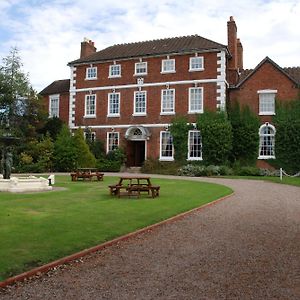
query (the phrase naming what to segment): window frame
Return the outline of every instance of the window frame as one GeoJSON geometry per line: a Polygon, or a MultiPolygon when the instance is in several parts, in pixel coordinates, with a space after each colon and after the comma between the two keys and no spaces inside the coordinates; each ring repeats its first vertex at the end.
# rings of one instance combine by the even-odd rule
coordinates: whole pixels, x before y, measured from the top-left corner
{"type": "Polygon", "coordinates": [[[133,116],[146,116],[147,112],[147,91],[134,91],[134,109],[133,116]],[[138,112],[136,111],[137,107],[136,103],[137,97],[136,99],[137,95],[138,94],[144,94],[145,96],[145,111],[143,112],[138,112]]]}
{"type": "MultiPolygon", "coordinates": [[[[199,130],[193,129],[195,130],[189,130],[188,133],[188,156],[187,160],[192,161],[196,161],[203,160],[202,153],[202,138],[200,130],[199,130]],[[200,155],[198,156],[192,156],[190,155],[191,151],[191,133],[199,133],[200,139],[200,143],[198,144],[200,148],[200,155]]],[[[199,150],[195,150],[193,151],[197,151],[199,150]]]]}
{"type": "Polygon", "coordinates": [[[134,74],[135,76],[146,75],[148,74],[148,66],[147,62],[144,62],[143,61],[135,63],[135,72],[134,74]],[[136,72],[139,70],[138,66],[141,65],[144,64],[145,66],[145,72],[136,72]]]}
{"type": "Polygon", "coordinates": [[[121,76],[121,64],[113,64],[109,66],[109,76],[107,77],[112,78],[120,78],[121,76]],[[119,69],[119,73],[115,75],[113,74],[111,73],[113,73],[113,69],[114,67],[118,67],[119,69]]]}
{"type": "Polygon", "coordinates": [[[189,72],[202,71],[204,70],[204,57],[202,56],[194,56],[189,58],[189,72]],[[201,66],[196,68],[192,66],[196,64],[192,62],[194,61],[192,60],[200,59],[201,61],[201,66]]]}
{"type": "Polygon", "coordinates": [[[109,132],[107,132],[107,134],[106,153],[107,153],[114,150],[119,148],[120,137],[120,133],[119,132],[111,131],[109,132]],[[116,147],[114,147],[112,146],[114,145],[109,142],[112,141],[112,138],[110,138],[110,135],[116,135],[117,139],[117,145],[114,146],[116,147]]]}
{"type": "Polygon", "coordinates": [[[96,132],[93,131],[89,132],[85,132],[84,130],[84,139],[87,140],[87,135],[90,135],[91,137],[90,141],[93,142],[97,141],[96,140],[96,132]]]}
{"type": "Polygon", "coordinates": [[[95,94],[86,94],[85,97],[84,114],[84,118],[95,118],[96,116],[96,111],[97,95],[95,94]],[[92,100],[88,98],[92,98],[90,97],[94,97],[94,112],[93,114],[89,112],[88,114],[88,101],[90,101],[92,100]]]}
{"type": "Polygon", "coordinates": [[[113,93],[108,93],[107,112],[107,117],[119,117],[120,115],[121,99],[121,93],[119,92],[111,92],[113,93]],[[111,100],[114,100],[110,98],[112,97],[110,96],[117,96],[118,98],[118,112],[111,112],[111,100]]]}
{"type": "Polygon", "coordinates": [[[275,115],[275,100],[277,92],[277,90],[259,90],[257,92],[259,96],[259,100],[258,107],[259,105],[258,111],[259,109],[259,115],[275,115]],[[266,107],[271,107],[271,109],[270,110],[262,109],[266,107]],[[269,97],[272,96],[272,98],[271,99],[265,98],[265,99],[263,98],[267,96],[269,97]]]}
{"type": "MultiPolygon", "coordinates": [[[[160,131],[160,156],[159,160],[162,161],[174,161],[174,148],[173,139],[171,134],[170,131],[164,130],[166,131],[160,131]],[[170,150],[165,149],[164,151],[171,151],[172,155],[170,156],[164,156],[163,153],[163,148],[162,150],[163,144],[163,135],[165,134],[169,134],[169,138],[171,139],[171,143],[172,149],[170,150]]],[[[167,144],[166,147],[169,147],[167,146],[171,144],[167,144]]]]}
{"type": "Polygon", "coordinates": [[[259,129],[259,152],[258,159],[274,159],[276,158],[275,153],[275,144],[276,128],[272,125],[268,123],[264,123],[266,124],[261,125],[259,129]],[[265,127],[269,127],[273,132],[274,133],[266,133],[268,134],[262,133],[262,131],[265,127]],[[267,148],[271,148],[268,150],[268,154],[266,155],[260,153],[263,151],[267,151],[262,149],[263,147],[267,148]],[[268,138],[265,143],[265,138],[267,137],[268,138]],[[269,153],[273,153],[274,154],[269,154],[269,153]]]}
{"type": "Polygon", "coordinates": [[[161,74],[176,73],[176,70],[175,59],[163,59],[162,61],[161,70],[161,74]],[[171,60],[173,63],[173,69],[171,70],[165,70],[165,68],[163,67],[165,67],[164,63],[170,62],[171,60]]]}
{"type": "Polygon", "coordinates": [[[174,115],[175,113],[175,103],[176,95],[175,88],[171,89],[162,89],[161,92],[161,110],[160,115],[174,115]],[[166,92],[173,92],[173,102],[172,100],[173,105],[172,106],[173,110],[171,111],[164,111],[167,109],[165,104],[165,102],[166,104],[168,99],[163,98],[168,96],[163,94],[166,92]]]}
{"type": "Polygon", "coordinates": [[[189,90],[189,97],[188,104],[189,102],[188,113],[190,114],[203,113],[204,111],[203,105],[204,103],[204,88],[202,87],[190,87],[189,90]],[[201,108],[200,109],[196,109],[192,110],[191,108],[192,106],[192,102],[191,104],[192,99],[191,94],[192,96],[192,90],[199,90],[201,91],[201,95],[200,104],[201,108]]]}
{"type": "Polygon", "coordinates": [[[51,118],[55,117],[59,118],[59,114],[60,106],[59,108],[60,102],[60,95],[58,94],[54,94],[49,96],[49,118],[51,118]],[[57,100],[57,105],[56,110],[57,110],[56,112],[58,113],[53,113],[53,107],[52,102],[53,100],[57,100]]]}
{"type": "Polygon", "coordinates": [[[86,78],[84,79],[89,80],[96,80],[97,78],[97,72],[98,74],[97,69],[97,67],[96,66],[94,67],[87,67],[86,70],[86,78]],[[89,76],[91,75],[91,70],[95,70],[94,75],[94,77],[89,76]]]}

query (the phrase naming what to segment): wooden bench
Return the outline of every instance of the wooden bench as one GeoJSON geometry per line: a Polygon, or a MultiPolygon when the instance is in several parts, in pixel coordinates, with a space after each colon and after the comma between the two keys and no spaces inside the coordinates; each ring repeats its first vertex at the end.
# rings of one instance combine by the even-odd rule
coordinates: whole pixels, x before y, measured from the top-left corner
{"type": "Polygon", "coordinates": [[[71,179],[73,181],[77,181],[80,179],[85,180],[89,180],[91,181],[94,177],[99,181],[103,181],[104,174],[97,171],[94,172],[86,170],[78,170],[75,172],[70,173],[71,179]]]}

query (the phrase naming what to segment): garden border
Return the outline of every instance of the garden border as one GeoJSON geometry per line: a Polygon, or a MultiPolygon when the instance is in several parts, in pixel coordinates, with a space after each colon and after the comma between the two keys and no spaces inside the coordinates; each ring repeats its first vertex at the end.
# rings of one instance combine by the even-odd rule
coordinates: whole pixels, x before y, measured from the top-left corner
{"type": "Polygon", "coordinates": [[[190,210],[177,215],[162,221],[158,223],[153,224],[143,228],[119,237],[112,240],[90,248],[81,251],[62,258],[33,269],[12,277],[0,282],[0,288],[4,288],[15,283],[24,281],[38,275],[46,273],[51,270],[57,267],[71,262],[79,259],[83,257],[114,245],[118,243],[129,239],[141,234],[152,231],[154,229],[165,224],[173,222],[183,218],[186,216],[195,212],[216,204],[234,195],[234,191],[230,194],[225,196],[196,208],[190,210]]]}

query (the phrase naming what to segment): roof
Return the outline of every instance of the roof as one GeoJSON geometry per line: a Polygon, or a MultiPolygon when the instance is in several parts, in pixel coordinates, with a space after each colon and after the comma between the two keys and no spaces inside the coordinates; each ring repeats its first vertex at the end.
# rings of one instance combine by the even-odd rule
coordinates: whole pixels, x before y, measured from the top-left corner
{"type": "Polygon", "coordinates": [[[57,80],[53,82],[48,86],[42,90],[39,94],[42,95],[58,94],[63,93],[69,92],[70,86],[70,79],[65,79],[61,80],[57,80]]]}
{"type": "Polygon", "coordinates": [[[242,71],[239,77],[239,80],[235,87],[239,87],[255,73],[262,65],[266,63],[270,63],[281,72],[297,85],[300,85],[300,67],[292,67],[282,68],[271,59],[269,57],[265,57],[254,69],[247,69],[242,71]]]}
{"type": "Polygon", "coordinates": [[[154,40],[133,43],[121,44],[114,45],[97,52],[87,57],[80,59],[75,60],[69,63],[69,65],[83,63],[87,63],[99,61],[104,61],[145,56],[151,56],[167,54],[184,53],[192,52],[227,48],[227,46],[223,45],[197,35],[193,35],[191,36],[187,36],[154,40]]]}

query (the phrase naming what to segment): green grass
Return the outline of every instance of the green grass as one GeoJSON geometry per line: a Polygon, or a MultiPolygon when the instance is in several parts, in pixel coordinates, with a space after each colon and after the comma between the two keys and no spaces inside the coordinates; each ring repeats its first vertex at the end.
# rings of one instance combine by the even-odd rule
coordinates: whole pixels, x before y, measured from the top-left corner
{"type": "Polygon", "coordinates": [[[283,177],[283,178],[282,182],[279,177],[265,176],[227,176],[224,178],[241,179],[246,179],[261,180],[270,181],[276,183],[285,184],[289,185],[300,186],[300,177],[283,177]]]}
{"type": "Polygon", "coordinates": [[[0,238],[1,242],[0,255],[0,281],[4,279],[43,264],[104,242],[136,230],[212,201],[233,192],[230,188],[214,184],[181,180],[152,179],[153,184],[161,186],[161,196],[153,199],[144,196],[139,199],[133,198],[118,198],[109,195],[108,185],[117,182],[117,178],[105,177],[104,182],[71,182],[69,177],[63,176],[57,176],[57,186],[65,187],[67,190],[29,194],[19,194],[1,193],[0,206],[0,238]]]}

